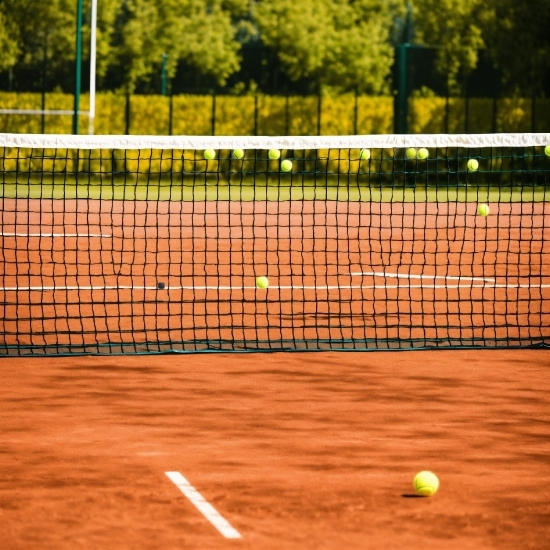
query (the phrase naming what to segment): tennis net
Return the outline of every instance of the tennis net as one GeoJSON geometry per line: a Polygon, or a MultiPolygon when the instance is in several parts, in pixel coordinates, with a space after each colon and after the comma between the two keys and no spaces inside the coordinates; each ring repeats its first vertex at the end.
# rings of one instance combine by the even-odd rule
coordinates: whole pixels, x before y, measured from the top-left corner
{"type": "Polygon", "coordinates": [[[28,135],[0,134],[1,175],[0,186],[0,355],[99,353],[144,353],[213,351],[406,349],[448,347],[550,346],[550,147],[550,134],[273,137],[189,137],[28,135]],[[267,277],[269,288],[258,288],[257,277],[267,277]]]}

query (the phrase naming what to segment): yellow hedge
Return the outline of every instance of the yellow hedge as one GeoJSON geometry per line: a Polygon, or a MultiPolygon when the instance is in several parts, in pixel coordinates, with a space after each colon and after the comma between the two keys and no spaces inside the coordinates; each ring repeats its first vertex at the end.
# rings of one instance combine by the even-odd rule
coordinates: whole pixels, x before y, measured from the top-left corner
{"type": "MultiPolygon", "coordinates": [[[[255,129],[259,135],[316,135],[319,127],[318,116],[319,106],[317,97],[286,97],[258,95],[255,121],[255,98],[250,96],[216,96],[214,130],[217,135],[252,135],[255,129]]],[[[320,130],[322,135],[338,135],[353,134],[356,127],[358,134],[385,134],[393,132],[393,99],[389,97],[358,97],[357,102],[352,94],[338,97],[322,97],[321,102],[321,115],[320,130]]],[[[179,95],[172,98],[172,134],[207,135],[212,133],[213,96],[179,95]]],[[[160,135],[169,132],[170,102],[168,97],[150,95],[130,97],[130,133],[160,135]]],[[[409,100],[409,133],[441,133],[445,131],[445,98],[413,98],[409,100]]],[[[53,115],[42,116],[0,114],[0,132],[41,133],[43,120],[46,133],[72,133],[72,117],[53,115]]],[[[126,97],[112,93],[101,93],[97,95],[95,134],[124,134],[126,130],[126,97]]],[[[497,132],[531,132],[532,104],[530,99],[498,99],[497,106],[497,132]]],[[[493,127],[493,100],[473,98],[469,101],[469,133],[491,132],[493,127]]],[[[0,108],[41,109],[41,94],[0,92],[0,108]]],[[[466,131],[465,120],[466,106],[464,98],[450,98],[448,109],[449,133],[461,133],[466,131]]],[[[542,132],[550,130],[550,99],[539,99],[536,104],[536,131],[542,132]]],[[[73,98],[71,94],[47,93],[46,108],[69,110],[73,108],[73,98]]],[[[82,114],[80,121],[81,133],[87,133],[88,119],[82,114]]],[[[88,110],[89,99],[87,95],[82,95],[81,110],[88,110]]]]}

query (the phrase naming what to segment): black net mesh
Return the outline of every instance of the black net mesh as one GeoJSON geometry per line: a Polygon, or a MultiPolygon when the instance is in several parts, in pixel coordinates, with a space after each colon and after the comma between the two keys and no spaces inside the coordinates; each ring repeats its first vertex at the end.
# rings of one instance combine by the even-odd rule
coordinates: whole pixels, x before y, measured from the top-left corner
{"type": "Polygon", "coordinates": [[[543,145],[411,147],[340,147],[327,138],[325,147],[284,149],[276,147],[220,149],[214,148],[133,148],[1,147],[0,222],[0,354],[139,353],[181,351],[372,349],[404,349],[438,347],[550,346],[550,150],[543,145]],[[257,277],[267,277],[268,288],[258,288],[257,277]]]}

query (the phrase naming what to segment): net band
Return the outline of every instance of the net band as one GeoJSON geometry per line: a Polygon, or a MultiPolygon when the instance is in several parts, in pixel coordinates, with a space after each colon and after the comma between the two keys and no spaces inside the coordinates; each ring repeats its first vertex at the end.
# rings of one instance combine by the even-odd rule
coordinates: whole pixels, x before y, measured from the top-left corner
{"type": "Polygon", "coordinates": [[[503,134],[448,134],[344,136],[292,136],[288,137],[254,136],[137,136],[117,135],[101,136],[53,134],[0,134],[0,147],[13,147],[43,149],[81,149],[85,150],[104,149],[115,149],[126,150],[149,149],[193,150],[208,149],[263,149],[268,150],[272,148],[292,150],[372,148],[381,149],[417,147],[438,148],[454,148],[526,147],[545,146],[550,142],[550,133],[503,134]]]}

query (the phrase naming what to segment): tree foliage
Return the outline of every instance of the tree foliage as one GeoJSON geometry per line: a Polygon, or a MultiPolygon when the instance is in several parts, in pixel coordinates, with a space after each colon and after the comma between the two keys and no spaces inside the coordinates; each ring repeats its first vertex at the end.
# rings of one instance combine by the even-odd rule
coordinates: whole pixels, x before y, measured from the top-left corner
{"type": "Polygon", "coordinates": [[[529,2],[522,2],[515,0],[495,0],[495,18],[487,33],[489,46],[492,57],[502,74],[504,84],[508,90],[516,93],[527,92],[537,94],[550,84],[550,0],[529,0],[529,2]]]}
{"type": "Polygon", "coordinates": [[[112,35],[108,60],[109,65],[120,68],[124,74],[127,90],[132,91],[138,81],[149,78],[157,69],[164,53],[168,54],[168,76],[174,76],[178,61],[183,60],[200,72],[213,75],[221,85],[239,66],[239,45],[235,39],[235,30],[231,20],[231,12],[223,8],[223,1],[215,0],[208,3],[201,0],[121,0],[114,23],[115,29],[112,35]]]}
{"type": "MultiPolygon", "coordinates": [[[[50,64],[54,66],[74,57],[75,41],[75,18],[74,13],[75,3],[71,0],[49,0],[45,2],[41,0],[0,0],[0,11],[9,16],[10,42],[11,51],[18,54],[11,57],[9,66],[18,62],[27,63],[47,58],[50,64]]],[[[4,49],[2,49],[2,57],[4,57],[4,49]]]]}
{"type": "Polygon", "coordinates": [[[18,27],[4,10],[2,5],[0,9],[0,70],[4,70],[11,67],[15,64],[20,53],[18,31],[18,27]]]}
{"type": "Polygon", "coordinates": [[[266,0],[256,5],[253,14],[262,41],[275,51],[282,65],[290,77],[295,80],[305,78],[314,80],[323,85],[342,90],[357,89],[362,92],[379,93],[387,91],[387,82],[393,61],[393,49],[389,40],[393,20],[403,2],[378,0],[334,0],[330,2],[319,2],[315,0],[266,0]]]}
{"type": "Polygon", "coordinates": [[[494,0],[414,0],[413,11],[415,26],[415,38],[423,44],[437,48],[437,68],[441,74],[446,74],[451,88],[456,87],[460,76],[468,75],[477,65],[479,50],[486,48],[485,31],[494,19],[495,14],[494,5],[494,0]]]}
{"type": "MultiPolygon", "coordinates": [[[[162,56],[166,52],[168,76],[173,77],[181,64],[221,85],[227,83],[241,69],[244,48],[263,48],[286,78],[296,82],[308,81],[311,86],[339,92],[356,90],[362,93],[388,93],[394,54],[396,22],[403,21],[407,3],[412,4],[414,42],[437,48],[437,68],[456,90],[466,74],[477,68],[480,50],[485,50],[501,73],[508,89],[519,93],[529,89],[535,92],[549,86],[550,34],[550,0],[398,0],[98,0],[97,75],[113,87],[132,91],[141,84],[158,80],[162,56]]],[[[0,0],[0,72],[14,66],[39,67],[45,60],[50,71],[67,66],[75,57],[75,0],[0,0]]],[[[84,0],[84,58],[88,56],[90,0],[84,0]]]]}

